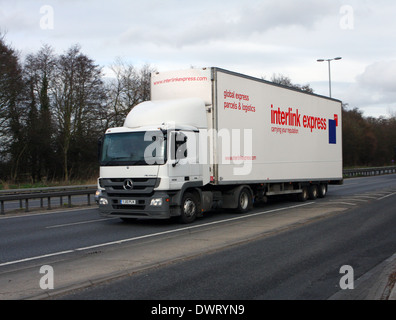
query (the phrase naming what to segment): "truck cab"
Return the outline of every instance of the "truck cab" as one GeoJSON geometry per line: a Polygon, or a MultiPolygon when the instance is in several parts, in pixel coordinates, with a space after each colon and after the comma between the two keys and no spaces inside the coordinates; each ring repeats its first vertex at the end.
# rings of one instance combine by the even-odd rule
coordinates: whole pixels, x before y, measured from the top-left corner
{"type": "Polygon", "coordinates": [[[98,181],[98,187],[100,191],[99,202],[100,213],[105,216],[116,216],[124,219],[139,218],[149,218],[164,219],[180,215],[183,222],[190,222],[200,213],[199,198],[198,192],[195,188],[202,186],[210,181],[208,162],[200,164],[199,157],[200,152],[199,131],[206,128],[206,115],[204,102],[198,99],[184,99],[164,102],[146,102],[134,107],[126,119],[123,127],[108,129],[102,139],[100,151],[100,177],[98,181]],[[183,197],[188,189],[191,198],[182,205],[183,197]],[[170,117],[179,121],[165,121],[170,117]],[[180,112],[184,109],[191,112],[180,112]]]}

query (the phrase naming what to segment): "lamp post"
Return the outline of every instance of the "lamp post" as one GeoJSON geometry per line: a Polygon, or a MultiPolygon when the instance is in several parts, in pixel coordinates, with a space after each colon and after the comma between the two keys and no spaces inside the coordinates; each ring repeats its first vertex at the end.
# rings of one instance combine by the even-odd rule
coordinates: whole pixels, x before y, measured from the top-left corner
{"type": "Polygon", "coordinates": [[[318,59],[317,62],[322,62],[326,61],[328,62],[329,78],[329,94],[330,98],[332,97],[331,88],[331,73],[330,62],[334,60],[340,60],[343,58],[341,57],[335,57],[337,58],[329,59],[318,59]]]}

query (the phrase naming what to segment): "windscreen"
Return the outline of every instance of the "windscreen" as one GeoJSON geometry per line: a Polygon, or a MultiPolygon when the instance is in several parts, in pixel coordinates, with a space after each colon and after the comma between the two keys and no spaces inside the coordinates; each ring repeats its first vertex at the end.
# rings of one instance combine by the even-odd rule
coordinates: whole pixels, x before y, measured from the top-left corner
{"type": "Polygon", "coordinates": [[[101,166],[141,165],[160,165],[166,163],[166,145],[164,137],[160,131],[154,132],[136,132],[118,133],[106,134],[102,145],[101,160],[100,162],[101,166]]]}

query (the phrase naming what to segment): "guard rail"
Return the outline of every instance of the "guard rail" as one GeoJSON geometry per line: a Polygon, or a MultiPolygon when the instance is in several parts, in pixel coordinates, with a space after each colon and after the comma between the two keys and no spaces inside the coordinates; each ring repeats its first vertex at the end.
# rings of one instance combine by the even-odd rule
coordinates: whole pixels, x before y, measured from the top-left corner
{"type": "Polygon", "coordinates": [[[44,206],[44,199],[47,199],[47,209],[51,209],[51,198],[59,198],[59,202],[60,206],[63,206],[63,198],[68,196],[68,206],[71,207],[72,205],[72,196],[83,195],[87,195],[87,201],[88,207],[91,203],[91,195],[95,193],[97,189],[97,185],[83,185],[79,186],[72,186],[56,187],[40,188],[24,189],[20,189],[0,190],[0,206],[1,204],[0,214],[3,215],[5,214],[5,208],[4,203],[8,201],[19,201],[21,210],[23,207],[23,200],[25,203],[25,211],[28,212],[29,210],[29,200],[34,199],[40,199],[40,207],[43,208],[44,206]]]}
{"type": "Polygon", "coordinates": [[[380,167],[362,168],[348,169],[344,169],[343,172],[344,177],[348,178],[348,177],[369,176],[381,175],[388,174],[392,174],[396,173],[396,166],[389,166],[387,167],[380,167]]]}

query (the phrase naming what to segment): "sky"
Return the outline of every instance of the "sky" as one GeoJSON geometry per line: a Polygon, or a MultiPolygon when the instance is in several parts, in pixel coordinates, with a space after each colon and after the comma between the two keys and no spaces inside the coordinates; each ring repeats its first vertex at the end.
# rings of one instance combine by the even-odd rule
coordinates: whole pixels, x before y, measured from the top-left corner
{"type": "Polygon", "coordinates": [[[36,53],[44,45],[51,45],[57,54],[61,54],[77,43],[81,46],[81,51],[100,65],[107,76],[111,76],[109,67],[119,58],[138,67],[148,64],[160,71],[187,69],[191,67],[217,67],[268,80],[276,73],[289,77],[294,84],[309,84],[317,94],[329,96],[329,75],[328,62],[317,62],[317,59],[332,59],[339,56],[343,59],[330,61],[332,97],[343,101],[349,109],[358,108],[365,116],[380,117],[396,116],[396,1],[388,0],[161,0],[85,0],[0,0],[0,30],[6,33],[5,42],[20,52],[21,60],[29,53],[36,53]]]}

